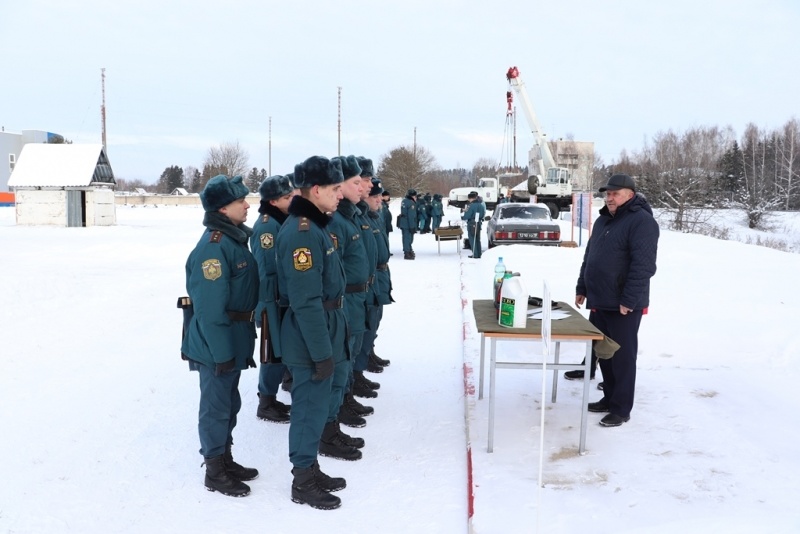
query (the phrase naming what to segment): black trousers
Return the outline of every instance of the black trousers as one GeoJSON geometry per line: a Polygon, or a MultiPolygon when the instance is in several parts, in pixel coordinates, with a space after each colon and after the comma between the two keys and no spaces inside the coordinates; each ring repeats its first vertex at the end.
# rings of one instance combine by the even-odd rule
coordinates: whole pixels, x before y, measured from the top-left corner
{"type": "Polygon", "coordinates": [[[621,346],[611,359],[600,359],[599,363],[603,378],[604,386],[604,396],[603,400],[609,407],[610,413],[625,417],[629,416],[633,408],[636,374],[636,368],[638,348],[638,331],[642,317],[642,310],[635,310],[624,315],[617,311],[594,310],[590,312],[589,321],[607,336],[617,342],[621,346]]]}

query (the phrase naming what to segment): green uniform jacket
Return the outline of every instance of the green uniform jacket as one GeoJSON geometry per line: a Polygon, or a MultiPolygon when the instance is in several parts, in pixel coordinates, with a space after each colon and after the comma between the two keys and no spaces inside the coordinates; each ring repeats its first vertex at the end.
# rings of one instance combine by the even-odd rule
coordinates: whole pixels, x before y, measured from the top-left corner
{"type": "Polygon", "coordinates": [[[278,283],[276,248],[276,239],[286,215],[272,205],[268,205],[265,209],[267,213],[261,214],[253,227],[254,234],[250,239],[250,246],[258,266],[260,282],[259,289],[259,314],[262,306],[267,312],[269,331],[269,340],[276,356],[281,357],[282,353],[280,343],[280,323],[278,283]]]}
{"type": "Polygon", "coordinates": [[[253,358],[256,334],[253,322],[230,319],[228,311],[250,313],[256,307],[259,287],[258,270],[255,259],[248,248],[247,240],[252,230],[244,225],[235,226],[223,215],[216,213],[207,213],[204,223],[208,227],[189,256],[185,266],[187,292],[192,300],[194,313],[182,345],[182,353],[192,360],[213,368],[218,364],[235,359],[235,369],[242,370],[255,365],[253,358]]]}
{"type": "MultiPolygon", "coordinates": [[[[368,306],[375,306],[379,305],[376,289],[374,285],[375,279],[375,275],[378,261],[377,258],[378,253],[376,240],[373,231],[373,227],[368,213],[370,212],[368,204],[363,200],[357,204],[357,219],[362,237],[367,253],[368,276],[370,283],[368,290],[366,301],[368,306]]],[[[377,329],[377,325],[368,324],[367,327],[372,330],[377,329]]]]}
{"type": "Polygon", "coordinates": [[[315,363],[331,357],[336,363],[345,359],[346,318],[344,308],[326,309],[324,303],[340,301],[343,297],[345,285],[344,271],[339,256],[335,251],[332,239],[327,228],[330,218],[318,210],[309,200],[297,195],[290,205],[289,216],[281,227],[277,240],[278,276],[281,305],[287,304],[288,308],[281,324],[281,335],[282,359],[284,364],[312,367],[315,363]]]}
{"type": "MultiPolygon", "coordinates": [[[[349,286],[364,285],[368,283],[370,274],[367,247],[360,229],[359,210],[349,199],[342,199],[339,203],[337,210],[333,215],[327,229],[334,241],[334,247],[339,255],[344,269],[346,284],[349,286]]],[[[366,329],[366,304],[368,292],[363,291],[345,293],[345,306],[350,335],[363,333],[366,329]]]]}
{"type": "Polygon", "coordinates": [[[416,204],[412,197],[406,196],[401,202],[401,211],[397,226],[402,230],[408,230],[414,232],[418,231],[418,222],[416,204]]]}
{"type": "Polygon", "coordinates": [[[368,218],[377,247],[377,269],[375,275],[375,281],[373,285],[375,292],[378,304],[383,305],[393,302],[391,295],[392,286],[391,281],[391,277],[388,264],[390,253],[388,235],[386,234],[381,215],[381,211],[368,211],[368,218]]]}
{"type": "Polygon", "coordinates": [[[387,202],[382,201],[382,206],[381,213],[385,227],[385,233],[387,234],[393,231],[393,224],[392,215],[389,206],[387,202]]]}

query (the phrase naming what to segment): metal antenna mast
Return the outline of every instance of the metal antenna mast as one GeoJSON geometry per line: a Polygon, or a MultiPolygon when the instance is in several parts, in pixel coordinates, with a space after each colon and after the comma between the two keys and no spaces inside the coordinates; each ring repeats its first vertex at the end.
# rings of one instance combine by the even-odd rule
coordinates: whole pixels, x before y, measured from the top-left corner
{"type": "Polygon", "coordinates": [[[341,156],[341,97],[342,87],[338,86],[338,109],[337,132],[337,155],[341,156]]]}
{"type": "Polygon", "coordinates": [[[106,128],[106,117],[105,94],[105,68],[101,68],[101,82],[102,94],[101,115],[102,137],[102,142],[104,150],[107,155],[106,128]]]}
{"type": "Polygon", "coordinates": [[[271,115],[269,118],[269,130],[268,151],[268,176],[272,176],[271,167],[271,115]]]}

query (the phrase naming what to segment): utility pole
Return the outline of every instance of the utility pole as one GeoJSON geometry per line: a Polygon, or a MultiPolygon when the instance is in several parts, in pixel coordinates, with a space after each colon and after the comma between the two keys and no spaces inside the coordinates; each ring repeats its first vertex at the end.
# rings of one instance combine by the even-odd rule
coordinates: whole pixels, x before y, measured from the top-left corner
{"type": "Polygon", "coordinates": [[[272,176],[271,169],[271,115],[269,118],[269,128],[268,133],[269,131],[268,150],[268,176],[272,176]]]}
{"type": "Polygon", "coordinates": [[[338,108],[337,131],[337,155],[341,157],[341,97],[342,87],[338,86],[338,108]]]}
{"type": "Polygon", "coordinates": [[[105,68],[101,68],[101,85],[102,93],[101,116],[101,122],[102,142],[104,150],[107,156],[106,128],[106,117],[105,94],[105,68]]]}

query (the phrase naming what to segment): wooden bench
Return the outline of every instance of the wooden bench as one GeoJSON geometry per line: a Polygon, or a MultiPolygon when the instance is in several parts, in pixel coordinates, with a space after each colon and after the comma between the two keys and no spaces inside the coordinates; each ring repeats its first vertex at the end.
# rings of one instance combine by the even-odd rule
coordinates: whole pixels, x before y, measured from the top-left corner
{"type": "Polygon", "coordinates": [[[437,228],[434,232],[437,243],[438,254],[441,255],[441,241],[456,241],[457,245],[457,251],[460,255],[461,249],[461,241],[463,234],[463,230],[461,226],[448,226],[437,228]]]}

